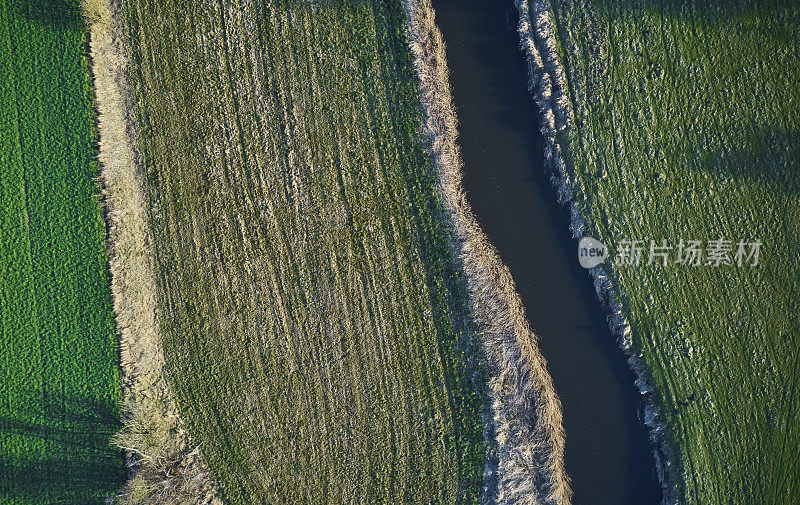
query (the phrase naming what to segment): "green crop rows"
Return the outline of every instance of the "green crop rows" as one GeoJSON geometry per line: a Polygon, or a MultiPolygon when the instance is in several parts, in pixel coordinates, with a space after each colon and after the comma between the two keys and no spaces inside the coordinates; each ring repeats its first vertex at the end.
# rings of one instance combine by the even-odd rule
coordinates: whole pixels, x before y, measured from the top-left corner
{"type": "Polygon", "coordinates": [[[167,372],[182,414],[230,503],[476,503],[483,481],[484,450],[480,364],[465,353],[474,335],[467,326],[465,291],[452,266],[446,220],[435,192],[436,174],[424,145],[423,118],[406,38],[405,17],[398,0],[328,2],[219,0],[204,4],[156,0],[125,1],[139,136],[147,177],[167,372]]]}
{"type": "Polygon", "coordinates": [[[75,5],[58,2],[1,1],[0,8],[0,230],[3,239],[0,248],[0,428],[0,504],[99,504],[122,483],[122,454],[110,448],[108,438],[117,427],[119,390],[115,328],[111,306],[104,241],[105,231],[92,178],[97,169],[84,27],[75,5]]]}
{"type": "Polygon", "coordinates": [[[633,330],[634,349],[643,356],[657,392],[657,402],[679,455],[679,485],[686,504],[796,504],[800,493],[800,369],[800,276],[798,272],[800,230],[800,9],[795,2],[621,2],[558,0],[553,4],[561,53],[576,114],[572,136],[557,139],[568,152],[568,163],[578,204],[588,223],[587,233],[613,246],[622,239],[669,240],[674,247],[681,238],[707,241],[720,238],[763,242],[759,266],[622,266],[613,268],[613,278],[633,330]]]}

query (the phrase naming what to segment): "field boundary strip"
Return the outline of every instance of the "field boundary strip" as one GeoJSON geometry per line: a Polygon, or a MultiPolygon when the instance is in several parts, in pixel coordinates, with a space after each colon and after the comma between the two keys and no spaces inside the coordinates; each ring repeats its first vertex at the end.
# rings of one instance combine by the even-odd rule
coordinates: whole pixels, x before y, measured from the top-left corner
{"type": "Polygon", "coordinates": [[[128,483],[122,492],[122,498],[154,497],[153,488],[160,486],[161,498],[190,497],[198,503],[220,503],[216,486],[207,470],[200,448],[193,445],[178,414],[174,399],[163,373],[164,364],[156,307],[156,291],[143,174],[138,160],[135,125],[129,112],[133,109],[127,83],[128,61],[125,49],[120,7],[114,0],[85,0],[83,7],[90,31],[90,52],[98,117],[100,177],[109,231],[111,286],[115,316],[118,325],[123,399],[124,427],[115,437],[115,444],[127,451],[128,483]]]}

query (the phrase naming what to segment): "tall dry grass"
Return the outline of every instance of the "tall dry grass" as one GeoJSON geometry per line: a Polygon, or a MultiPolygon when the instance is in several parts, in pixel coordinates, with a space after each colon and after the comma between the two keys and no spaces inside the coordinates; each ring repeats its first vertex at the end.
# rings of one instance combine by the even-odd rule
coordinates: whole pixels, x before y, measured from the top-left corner
{"type": "MultiPolygon", "coordinates": [[[[568,84],[563,66],[559,60],[557,39],[552,10],[548,0],[516,0],[519,20],[518,30],[528,69],[529,89],[539,108],[542,120],[540,125],[545,142],[545,162],[553,175],[552,182],[557,188],[560,202],[569,206],[573,236],[578,239],[584,235],[585,223],[577,204],[573,199],[572,190],[564,154],[561,150],[570,147],[560,145],[556,138],[557,132],[564,132],[569,139],[569,130],[574,127],[574,107],[581,107],[583,101],[580,90],[573,89],[575,104],[570,100],[568,84]]],[[[654,403],[653,390],[648,381],[646,370],[642,361],[632,350],[631,329],[604,266],[600,265],[591,269],[595,290],[609,318],[609,325],[627,359],[628,364],[636,376],[635,383],[644,402],[644,421],[647,426],[656,464],[656,468],[663,491],[663,504],[678,503],[679,489],[678,484],[679,478],[674,451],[670,445],[666,430],[654,403]]]]}
{"type": "Polygon", "coordinates": [[[122,376],[124,428],[114,437],[114,442],[128,453],[129,481],[118,497],[121,503],[134,504],[212,503],[216,496],[215,488],[204,464],[200,449],[192,445],[182,425],[163,373],[164,361],[160,345],[155,296],[156,291],[150,247],[143,175],[139,166],[126,77],[127,61],[123,44],[119,8],[113,0],[85,0],[83,10],[90,33],[90,49],[99,135],[100,180],[109,228],[110,265],[114,310],[119,333],[122,376]]]}
{"type": "Polygon", "coordinates": [[[420,82],[422,102],[427,118],[427,128],[438,174],[440,196],[452,223],[455,238],[452,245],[466,275],[471,309],[491,368],[490,389],[497,449],[496,503],[535,504],[568,504],[572,500],[569,479],[564,468],[564,436],[560,401],[556,394],[543,357],[538,349],[537,340],[524,315],[524,310],[507,267],[502,263],[496,251],[477,224],[461,187],[462,165],[457,139],[457,121],[452,102],[444,43],[436,25],[430,0],[406,0],[404,4],[408,20],[411,48],[420,82]]]}

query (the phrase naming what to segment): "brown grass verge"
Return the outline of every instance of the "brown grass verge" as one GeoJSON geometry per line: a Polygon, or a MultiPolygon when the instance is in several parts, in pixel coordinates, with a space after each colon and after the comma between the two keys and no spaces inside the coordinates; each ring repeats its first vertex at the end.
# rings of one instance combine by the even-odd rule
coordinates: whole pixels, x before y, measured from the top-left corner
{"type": "Polygon", "coordinates": [[[207,471],[199,448],[194,446],[183,428],[163,373],[164,360],[162,355],[156,311],[155,286],[150,248],[143,176],[137,161],[134,128],[129,111],[133,110],[127,90],[127,59],[122,41],[119,9],[114,0],[86,0],[82,6],[90,32],[90,52],[95,94],[95,105],[98,113],[100,180],[107,211],[113,303],[120,338],[124,423],[123,429],[114,437],[114,442],[128,453],[129,480],[118,496],[118,502],[126,504],[157,504],[212,503],[218,500],[215,487],[207,471]]]}
{"type": "Polygon", "coordinates": [[[497,503],[534,504],[568,504],[572,500],[569,479],[564,468],[564,436],[560,403],[537,345],[537,339],[525,317],[524,310],[510,273],[474,218],[461,186],[462,164],[457,139],[457,121],[452,103],[444,44],[434,19],[434,12],[429,0],[404,0],[408,18],[411,48],[420,82],[422,102],[427,118],[427,128],[438,174],[440,198],[452,222],[455,238],[453,246],[466,276],[471,308],[491,367],[490,389],[497,445],[497,503]]]}

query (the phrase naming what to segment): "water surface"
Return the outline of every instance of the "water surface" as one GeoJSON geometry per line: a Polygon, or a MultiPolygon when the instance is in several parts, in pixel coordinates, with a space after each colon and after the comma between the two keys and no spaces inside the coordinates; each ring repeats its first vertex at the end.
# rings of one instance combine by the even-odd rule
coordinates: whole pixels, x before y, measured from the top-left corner
{"type": "Polygon", "coordinates": [[[437,23],[445,39],[454,101],[459,122],[459,137],[464,163],[464,187],[478,221],[510,269],[534,331],[540,336],[540,346],[563,406],[566,441],[566,468],[572,479],[576,505],[643,505],[659,503],[662,495],[655,474],[653,456],[641,418],[641,405],[633,384],[634,378],[609,330],[587,272],[577,264],[577,242],[571,238],[566,210],[556,205],[556,196],[543,167],[543,140],[538,129],[537,111],[526,89],[527,75],[516,29],[516,11],[512,1],[470,0],[434,0],[437,23]]]}

